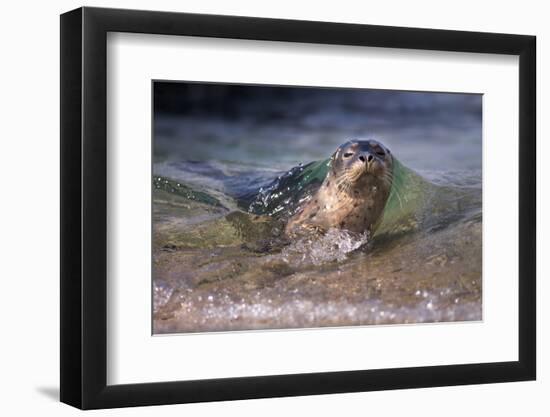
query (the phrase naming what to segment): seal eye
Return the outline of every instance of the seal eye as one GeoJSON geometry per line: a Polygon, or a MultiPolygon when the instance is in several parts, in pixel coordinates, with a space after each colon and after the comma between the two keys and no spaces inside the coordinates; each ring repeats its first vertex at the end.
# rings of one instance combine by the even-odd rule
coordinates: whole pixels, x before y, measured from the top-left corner
{"type": "Polygon", "coordinates": [[[386,153],[385,153],[384,149],[379,146],[377,146],[373,149],[376,154],[381,157],[385,156],[386,153]]]}
{"type": "Polygon", "coordinates": [[[354,154],[350,152],[347,152],[343,154],[344,158],[348,158],[352,156],[354,154]]]}

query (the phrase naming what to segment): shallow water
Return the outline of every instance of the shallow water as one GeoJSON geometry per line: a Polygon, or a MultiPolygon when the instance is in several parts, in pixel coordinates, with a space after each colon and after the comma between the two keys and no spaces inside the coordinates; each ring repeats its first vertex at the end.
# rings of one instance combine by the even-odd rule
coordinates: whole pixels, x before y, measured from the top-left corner
{"type": "Polygon", "coordinates": [[[482,320],[482,305],[481,95],[416,93],[369,90],[350,90],[336,93],[313,89],[287,90],[283,93],[260,91],[227,97],[224,88],[197,87],[193,92],[186,87],[176,93],[171,87],[155,97],[153,205],[153,319],[155,333],[165,333],[482,320]],[[354,235],[342,230],[329,230],[324,236],[306,237],[290,241],[281,236],[286,218],[313,192],[322,180],[326,160],[340,143],[356,138],[374,138],[384,143],[401,162],[381,225],[372,236],[354,235]]]}
{"type": "Polygon", "coordinates": [[[411,173],[396,196],[390,197],[384,220],[374,236],[354,235],[342,230],[331,229],[323,236],[302,238],[291,242],[281,240],[280,236],[286,212],[293,213],[291,198],[297,194],[292,187],[303,168],[299,167],[287,174],[250,166],[216,163],[185,162],[156,164],[154,186],[154,332],[161,333],[355,325],[481,320],[481,198],[480,175],[470,172],[425,173],[424,178],[411,173]],[[257,208],[265,202],[264,214],[257,208]]]}

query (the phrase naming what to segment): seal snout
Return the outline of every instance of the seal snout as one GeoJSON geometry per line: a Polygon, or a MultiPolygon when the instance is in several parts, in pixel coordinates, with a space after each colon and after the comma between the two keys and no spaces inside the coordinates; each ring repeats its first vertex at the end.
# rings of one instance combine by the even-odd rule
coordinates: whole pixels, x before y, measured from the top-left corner
{"type": "Polygon", "coordinates": [[[378,168],[379,163],[377,161],[377,157],[372,153],[368,150],[364,150],[358,154],[357,159],[359,162],[358,167],[362,172],[367,173],[371,173],[375,172],[378,168]]]}
{"type": "Polygon", "coordinates": [[[362,162],[368,164],[372,163],[373,159],[374,161],[374,156],[369,152],[363,152],[359,155],[358,159],[362,162]]]}

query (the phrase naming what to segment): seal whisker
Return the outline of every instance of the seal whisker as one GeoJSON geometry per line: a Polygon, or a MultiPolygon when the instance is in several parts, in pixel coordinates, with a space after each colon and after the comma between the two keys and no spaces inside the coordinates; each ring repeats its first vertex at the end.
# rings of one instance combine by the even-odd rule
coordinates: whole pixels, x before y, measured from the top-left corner
{"type": "Polygon", "coordinates": [[[401,210],[403,210],[403,204],[400,193],[399,190],[400,192],[398,185],[395,183],[393,183],[393,179],[392,177],[392,181],[388,181],[388,184],[391,188],[391,193],[395,193],[396,196],[399,202],[401,210]]]}
{"type": "Polygon", "coordinates": [[[391,187],[391,186],[393,182],[393,177],[386,174],[387,175],[384,175],[382,179],[386,184],[387,186],[391,187]]]}
{"type": "Polygon", "coordinates": [[[395,192],[397,197],[398,198],[401,210],[403,210],[403,206],[401,198],[399,193],[396,188],[395,192]]]}

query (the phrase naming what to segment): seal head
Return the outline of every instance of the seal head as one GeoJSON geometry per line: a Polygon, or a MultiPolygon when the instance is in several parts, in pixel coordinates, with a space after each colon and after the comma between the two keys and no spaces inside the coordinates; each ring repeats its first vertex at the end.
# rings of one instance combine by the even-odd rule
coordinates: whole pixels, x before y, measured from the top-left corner
{"type": "Polygon", "coordinates": [[[331,157],[329,171],[321,186],[287,223],[285,232],[289,237],[313,231],[323,232],[331,228],[338,228],[357,233],[372,233],[381,219],[386,202],[390,194],[393,175],[393,158],[389,150],[379,142],[374,140],[353,140],[341,145],[331,157]]]}

